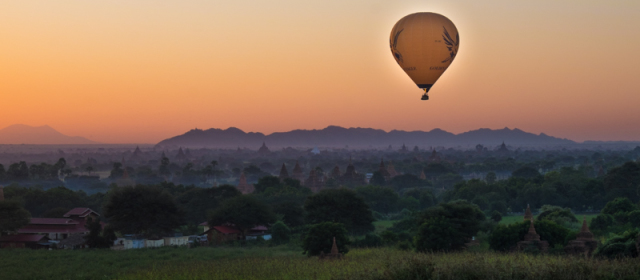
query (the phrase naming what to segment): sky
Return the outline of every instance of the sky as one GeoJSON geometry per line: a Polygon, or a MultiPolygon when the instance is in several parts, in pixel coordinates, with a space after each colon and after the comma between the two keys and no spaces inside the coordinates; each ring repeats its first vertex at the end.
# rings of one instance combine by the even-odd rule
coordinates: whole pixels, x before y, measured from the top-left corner
{"type": "Polygon", "coordinates": [[[121,0],[99,1],[74,0],[0,1],[0,128],[15,124],[48,125],[65,134],[107,143],[152,143],[195,129],[236,127],[246,131],[269,133],[297,129],[321,129],[329,125],[427,131],[437,128],[456,133],[483,128],[500,129],[506,127],[575,140],[640,140],[640,1],[549,0],[535,1],[492,0],[393,1],[385,0],[275,0],[263,1],[175,0],[121,0]],[[460,47],[455,60],[431,90],[429,101],[420,101],[421,92],[392,58],[388,42],[392,26],[404,16],[416,12],[436,12],[448,17],[460,32],[460,47]]]}

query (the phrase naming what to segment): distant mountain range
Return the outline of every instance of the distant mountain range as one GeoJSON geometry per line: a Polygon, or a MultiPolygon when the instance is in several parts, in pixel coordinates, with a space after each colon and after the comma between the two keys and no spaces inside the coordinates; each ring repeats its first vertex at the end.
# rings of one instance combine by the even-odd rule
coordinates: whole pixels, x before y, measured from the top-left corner
{"type": "Polygon", "coordinates": [[[0,129],[0,144],[27,144],[50,145],[73,144],[99,144],[95,142],[82,137],[74,137],[65,135],[46,125],[37,127],[19,124],[15,124],[2,129],[0,129]]]}
{"type": "Polygon", "coordinates": [[[491,148],[498,146],[503,142],[510,146],[523,147],[559,147],[576,145],[577,143],[571,140],[553,137],[542,133],[538,135],[520,130],[507,128],[495,130],[487,129],[481,129],[455,134],[439,129],[428,131],[407,131],[395,130],[388,132],[379,129],[365,128],[345,128],[337,126],[330,126],[320,130],[297,130],[273,133],[268,135],[252,132],[247,133],[237,128],[232,127],[224,130],[212,128],[207,130],[194,129],[184,134],[163,140],[156,145],[160,147],[223,148],[231,148],[242,147],[257,149],[264,141],[268,147],[322,147],[379,148],[391,146],[396,150],[404,144],[410,149],[416,146],[423,148],[440,146],[449,147],[474,147],[478,144],[491,148]]]}

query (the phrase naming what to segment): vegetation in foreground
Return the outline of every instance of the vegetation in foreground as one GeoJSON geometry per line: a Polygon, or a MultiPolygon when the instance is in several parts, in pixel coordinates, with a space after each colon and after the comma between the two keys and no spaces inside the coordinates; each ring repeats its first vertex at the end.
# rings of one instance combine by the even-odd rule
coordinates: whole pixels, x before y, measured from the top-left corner
{"type": "Polygon", "coordinates": [[[640,267],[634,259],[605,260],[564,257],[545,255],[482,253],[444,253],[425,254],[389,249],[356,249],[345,256],[343,260],[321,261],[316,258],[303,258],[286,256],[278,257],[251,257],[240,259],[227,259],[211,262],[197,262],[189,264],[171,264],[167,266],[155,266],[150,269],[140,270],[124,275],[119,279],[303,279],[537,279],[637,279],[640,275],[640,267]]]}
{"type": "Polygon", "coordinates": [[[635,259],[588,259],[576,257],[512,253],[506,254],[487,252],[429,253],[425,254],[387,248],[371,249],[353,249],[341,260],[321,261],[317,258],[303,256],[299,249],[288,246],[266,247],[235,247],[165,248],[122,251],[96,250],[77,251],[11,250],[0,250],[2,279],[258,279],[262,280],[269,279],[636,279],[640,278],[640,267],[635,259]]]}

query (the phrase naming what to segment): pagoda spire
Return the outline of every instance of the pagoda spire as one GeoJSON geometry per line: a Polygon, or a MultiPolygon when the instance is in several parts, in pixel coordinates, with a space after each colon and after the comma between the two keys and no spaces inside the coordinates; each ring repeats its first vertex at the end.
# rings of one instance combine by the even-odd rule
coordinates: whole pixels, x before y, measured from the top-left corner
{"type": "Polygon", "coordinates": [[[527,220],[532,220],[533,218],[532,212],[531,211],[530,206],[531,205],[527,204],[527,207],[525,211],[524,218],[525,222],[527,220]]]}

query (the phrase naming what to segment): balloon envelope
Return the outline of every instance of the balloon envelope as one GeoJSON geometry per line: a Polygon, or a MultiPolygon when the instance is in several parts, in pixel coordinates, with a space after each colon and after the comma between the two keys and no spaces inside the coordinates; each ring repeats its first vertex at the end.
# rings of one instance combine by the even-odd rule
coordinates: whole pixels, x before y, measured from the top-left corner
{"type": "Polygon", "coordinates": [[[408,15],[399,20],[392,29],[390,37],[390,48],[395,59],[400,66],[416,84],[420,88],[424,89],[425,93],[422,99],[428,99],[426,94],[432,86],[450,65],[457,54],[460,41],[457,29],[453,23],[447,18],[439,14],[434,13],[422,12],[408,15]]]}

